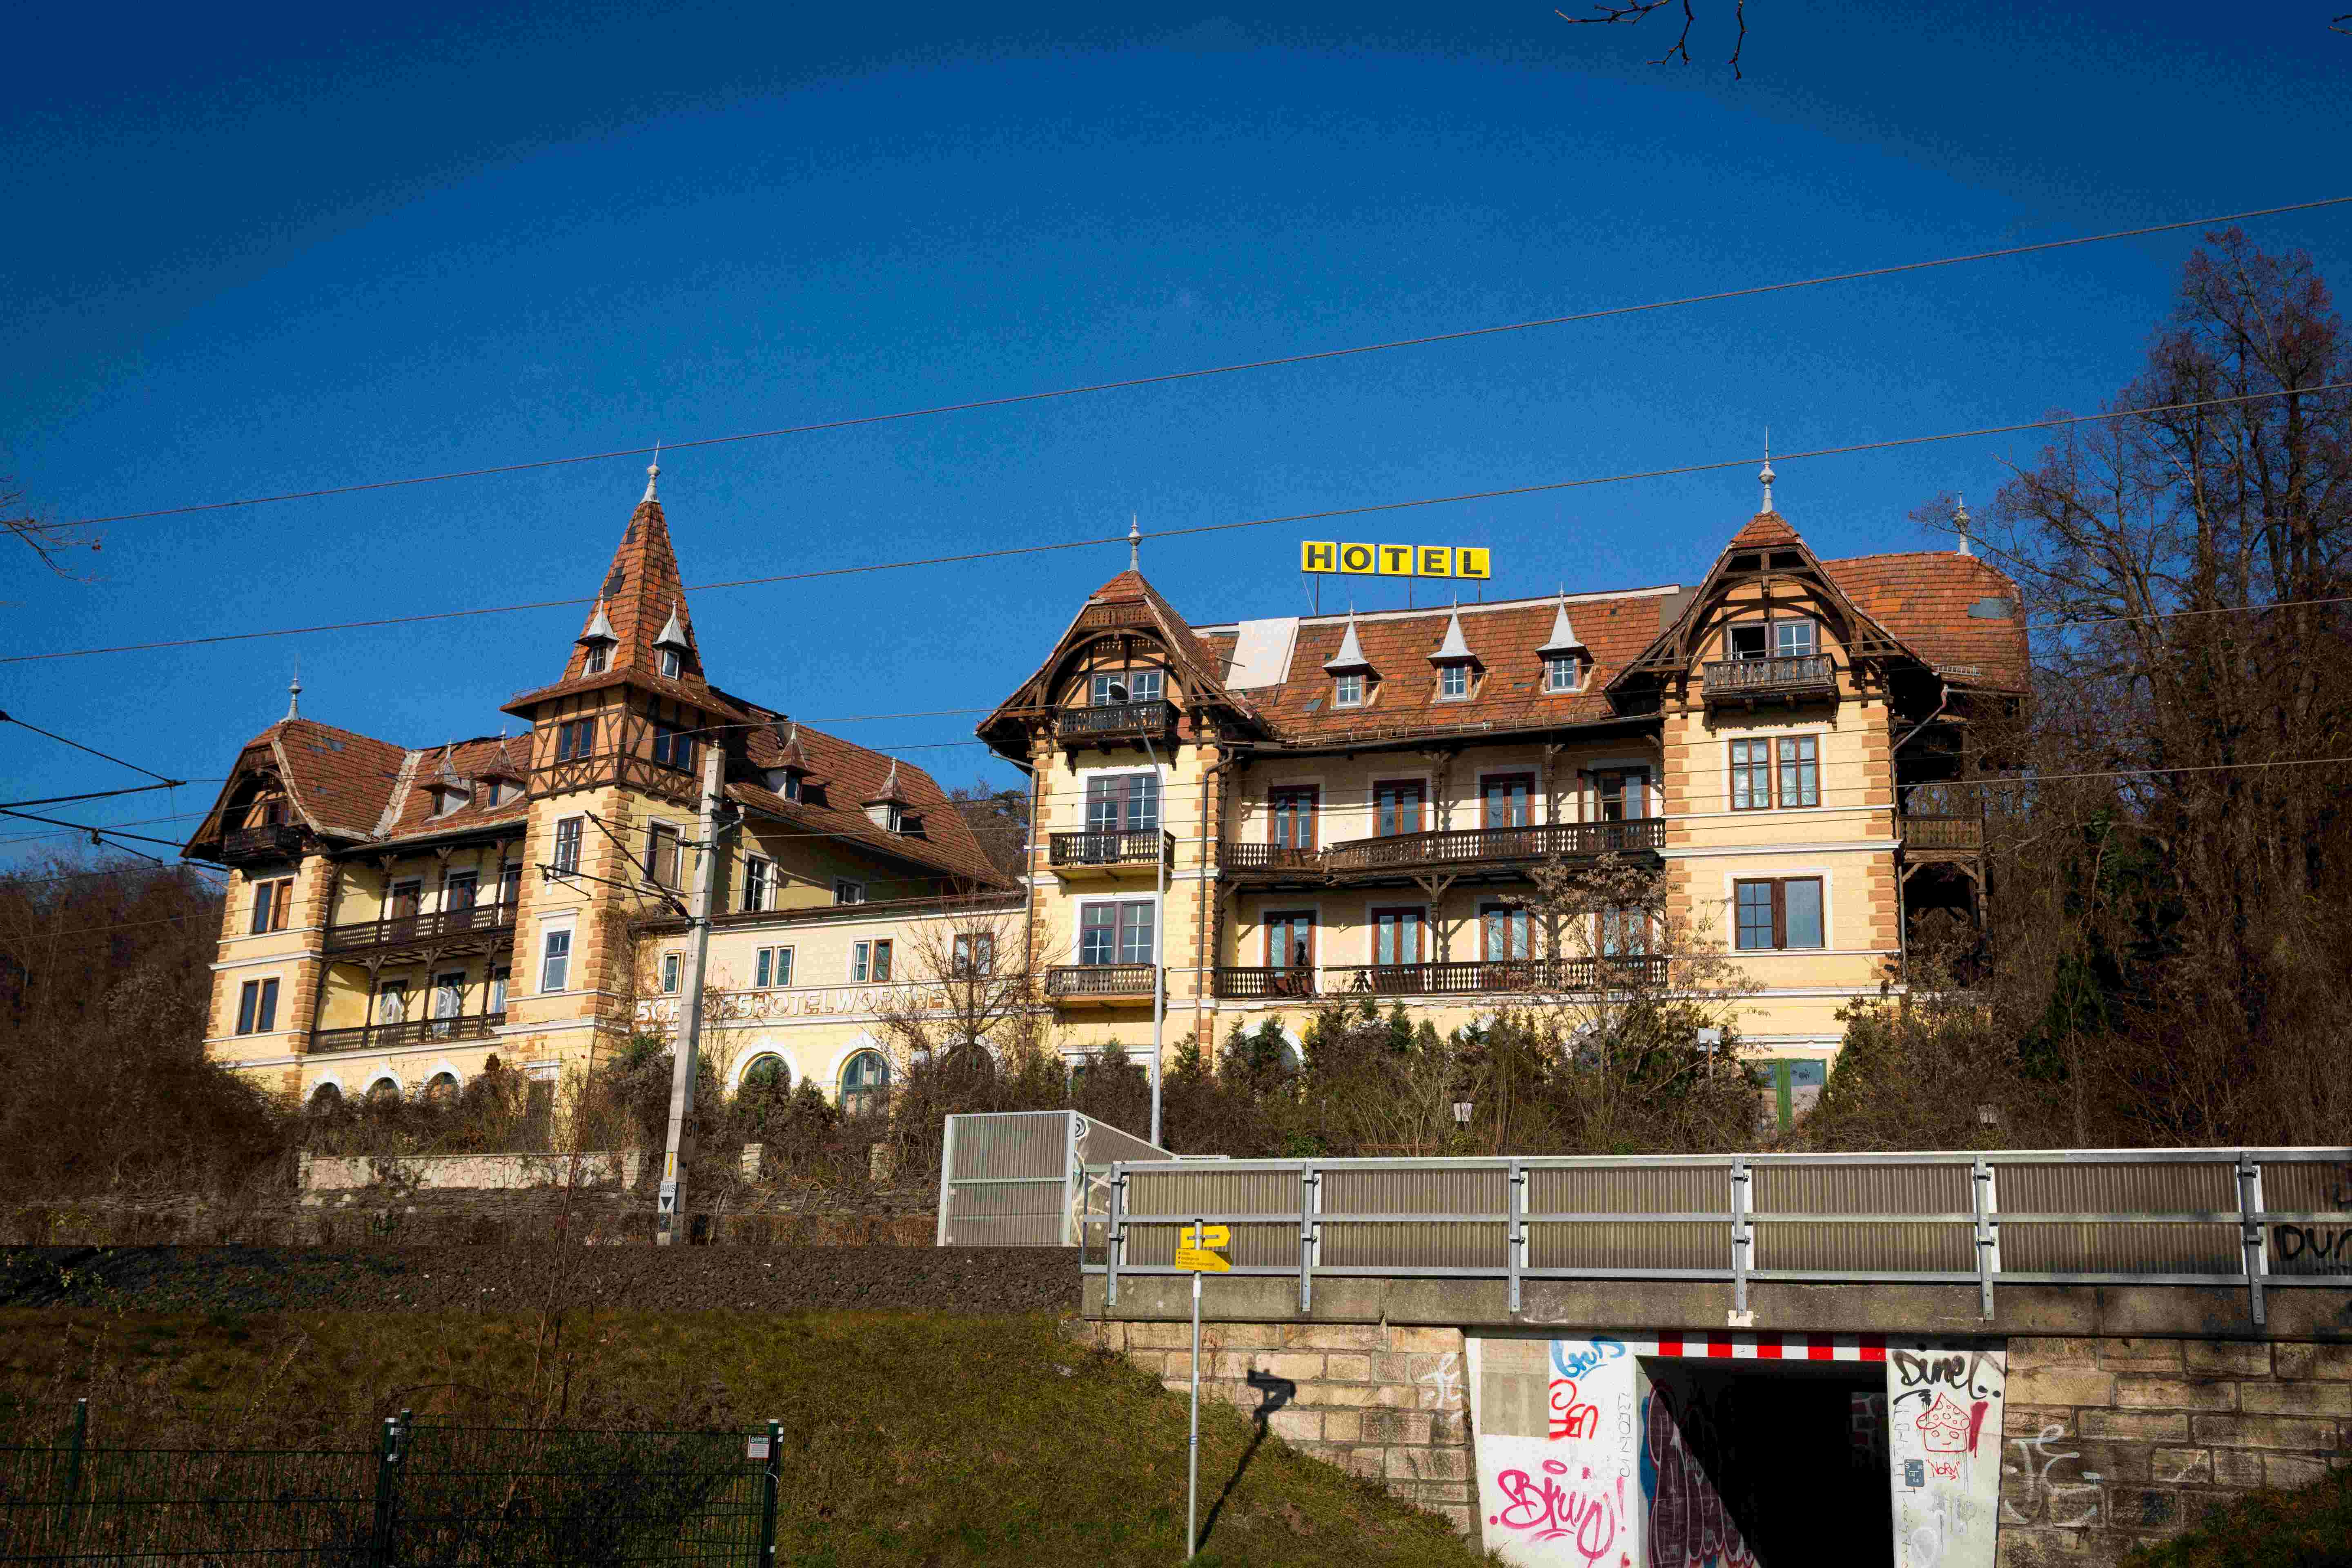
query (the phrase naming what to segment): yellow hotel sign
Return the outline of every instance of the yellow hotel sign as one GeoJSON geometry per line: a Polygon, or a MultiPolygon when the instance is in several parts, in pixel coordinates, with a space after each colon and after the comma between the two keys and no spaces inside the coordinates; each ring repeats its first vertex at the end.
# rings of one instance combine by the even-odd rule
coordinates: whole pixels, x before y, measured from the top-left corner
{"type": "Polygon", "coordinates": [[[1301,542],[1301,572],[1356,575],[1406,576],[1486,580],[1491,576],[1489,550],[1483,547],[1333,542],[1301,542]]]}

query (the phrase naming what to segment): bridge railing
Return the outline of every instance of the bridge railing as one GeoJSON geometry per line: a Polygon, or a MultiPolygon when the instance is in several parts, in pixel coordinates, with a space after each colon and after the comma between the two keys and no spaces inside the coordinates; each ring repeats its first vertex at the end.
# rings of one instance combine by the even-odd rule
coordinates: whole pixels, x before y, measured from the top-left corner
{"type": "Polygon", "coordinates": [[[2352,1289],[2352,1148],[1762,1155],[1112,1163],[1089,1187],[1085,1271],[1103,1275],[1114,1306],[1122,1277],[1172,1274],[1177,1227],[1199,1221],[1230,1226],[1232,1274],[1296,1277],[1304,1314],[1318,1277],[1450,1277],[1507,1279],[1514,1312],[1526,1279],[1695,1279],[1729,1282],[1733,1312],[1746,1312],[1750,1281],[1974,1284],[1988,1319],[2000,1284],[2228,1285],[2245,1289],[2258,1326],[2268,1287],[2324,1285],[2352,1289]]]}

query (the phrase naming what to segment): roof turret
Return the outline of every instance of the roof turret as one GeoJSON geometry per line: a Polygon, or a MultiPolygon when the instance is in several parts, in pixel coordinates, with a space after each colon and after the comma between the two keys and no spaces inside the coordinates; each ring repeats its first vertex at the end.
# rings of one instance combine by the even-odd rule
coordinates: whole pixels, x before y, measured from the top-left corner
{"type": "MultiPolygon", "coordinates": [[[[1476,655],[1467,647],[1457,609],[1449,617],[1444,638],[1439,648],[1426,657],[1433,665],[1457,662],[1478,662],[1476,655]]],[[[1352,620],[1349,635],[1353,636],[1352,620]]]]}
{"type": "Polygon", "coordinates": [[[1341,645],[1333,658],[1324,663],[1323,668],[1328,673],[1338,674],[1370,670],[1371,667],[1362,652],[1354,618],[1352,613],[1348,622],[1341,645]]]}
{"type": "Polygon", "coordinates": [[[1547,656],[1585,652],[1584,645],[1572,629],[1564,594],[1557,605],[1555,619],[1549,637],[1535,650],[1538,655],[1547,656]]]}

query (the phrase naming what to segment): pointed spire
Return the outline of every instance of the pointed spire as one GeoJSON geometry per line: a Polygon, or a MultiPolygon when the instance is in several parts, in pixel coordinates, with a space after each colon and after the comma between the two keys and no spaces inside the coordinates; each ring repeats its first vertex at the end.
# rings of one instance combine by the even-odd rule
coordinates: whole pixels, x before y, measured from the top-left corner
{"type": "Polygon", "coordinates": [[[1563,590],[1557,605],[1555,620],[1549,639],[1536,649],[1539,656],[1561,655],[1584,651],[1584,646],[1577,637],[1570,623],[1567,603],[1563,590]]]}
{"type": "Polygon", "coordinates": [[[1427,657],[1433,664],[1464,661],[1475,661],[1475,656],[1466,645],[1459,618],[1458,605],[1450,615],[1444,637],[1440,647],[1427,657]]]}
{"type": "Polygon", "coordinates": [[[1361,651],[1355,619],[1351,610],[1347,625],[1342,643],[1336,655],[1322,667],[1327,672],[1335,674],[1370,669],[1370,666],[1361,651]]]}
{"type": "Polygon", "coordinates": [[[286,718],[289,721],[299,718],[299,702],[303,688],[299,679],[299,662],[289,686],[289,700],[286,718]]]}
{"type": "Polygon", "coordinates": [[[579,638],[575,639],[578,644],[586,645],[596,643],[616,643],[618,639],[607,613],[604,598],[599,595],[591,622],[579,638]]]}
{"type": "Polygon", "coordinates": [[[1956,492],[1953,521],[1958,535],[1957,552],[1963,556],[1969,556],[1973,554],[1970,530],[1971,519],[1965,506],[1964,497],[1956,492]]]}
{"type": "Polygon", "coordinates": [[[657,440],[653,460],[647,467],[647,485],[639,505],[657,504],[656,484],[660,469],[658,464],[659,444],[657,440]]]}
{"type": "Polygon", "coordinates": [[[455,772],[453,763],[454,741],[445,742],[436,776],[438,782],[446,786],[462,788],[465,783],[455,772]]]}
{"type": "Polygon", "coordinates": [[[1765,434],[1765,453],[1763,464],[1759,476],[1762,490],[1760,513],[1772,513],[1776,510],[1772,490],[1773,482],[1776,477],[1769,459],[1769,434],[1768,426],[1765,434]]]}
{"type": "Polygon", "coordinates": [[[878,790],[863,804],[870,805],[902,802],[905,798],[899,781],[898,760],[892,757],[886,778],[878,790]]]}
{"type": "Polygon", "coordinates": [[[673,607],[667,621],[652,645],[657,648],[671,648],[683,655],[692,650],[681,624],[677,607],[673,607]]]}
{"type": "Polygon", "coordinates": [[[1129,532],[1128,537],[1130,552],[1129,571],[1139,573],[1139,545],[1141,537],[1138,514],[1131,513],[1129,532]]]}

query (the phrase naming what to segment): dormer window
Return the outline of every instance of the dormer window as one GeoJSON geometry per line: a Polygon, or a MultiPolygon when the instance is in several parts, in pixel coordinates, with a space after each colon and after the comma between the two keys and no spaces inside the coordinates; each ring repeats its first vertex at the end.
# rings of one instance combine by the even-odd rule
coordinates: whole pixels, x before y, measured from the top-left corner
{"type": "Polygon", "coordinates": [[[682,672],[682,657],[676,649],[665,648],[660,651],[659,670],[666,679],[678,679],[682,672]]]}
{"type": "Polygon", "coordinates": [[[1137,669],[1126,671],[1095,673],[1091,678],[1090,700],[1093,706],[1105,706],[1122,702],[1145,703],[1160,700],[1163,694],[1163,671],[1157,669],[1137,669]],[[1125,696],[1115,695],[1115,691],[1125,691],[1125,696]]]}
{"type": "Polygon", "coordinates": [[[787,800],[797,802],[803,800],[803,774],[798,769],[771,769],[768,773],[769,786],[772,792],[787,800]]]}
{"type": "Polygon", "coordinates": [[[1726,645],[1728,658],[1734,660],[1810,657],[1818,652],[1819,638],[1816,623],[1806,617],[1790,616],[1759,621],[1736,623],[1726,629],[1726,645]]]}
{"type": "Polygon", "coordinates": [[[1580,685],[1579,659],[1573,654],[1548,655],[1544,660],[1545,676],[1544,689],[1550,693],[1574,692],[1580,685]]]}
{"type": "Polygon", "coordinates": [[[1438,695],[1440,700],[1459,700],[1468,699],[1471,685],[1469,667],[1464,663],[1450,663],[1440,668],[1438,680],[1438,695]]]}
{"type": "Polygon", "coordinates": [[[486,805],[495,808],[507,798],[508,787],[504,781],[493,779],[488,782],[486,805]]]}
{"type": "Polygon", "coordinates": [[[684,655],[690,647],[677,608],[674,606],[661,631],[652,643],[658,658],[657,668],[662,677],[674,679],[682,676],[684,655]]]}
{"type": "Polygon", "coordinates": [[[460,787],[453,785],[439,785],[431,790],[432,798],[431,816],[436,817],[451,814],[467,804],[470,798],[469,793],[460,787]]]}
{"type": "Polygon", "coordinates": [[[588,646],[585,652],[583,666],[583,675],[594,675],[604,673],[609,666],[609,651],[607,646],[602,643],[594,643],[588,646]]]}
{"type": "Polygon", "coordinates": [[[1366,677],[1360,673],[1348,673],[1335,677],[1334,706],[1338,708],[1352,708],[1363,706],[1366,696],[1366,677]]]}

